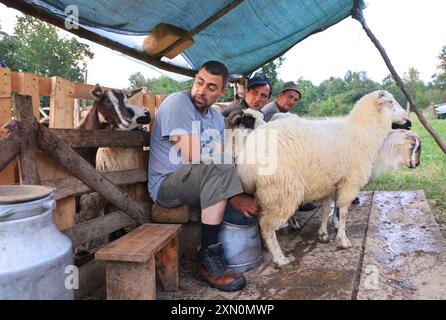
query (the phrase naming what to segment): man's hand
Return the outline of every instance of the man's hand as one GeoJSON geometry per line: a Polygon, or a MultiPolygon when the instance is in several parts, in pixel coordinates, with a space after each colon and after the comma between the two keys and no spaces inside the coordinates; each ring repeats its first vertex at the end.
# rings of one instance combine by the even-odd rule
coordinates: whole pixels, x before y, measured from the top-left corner
{"type": "Polygon", "coordinates": [[[232,207],[236,210],[240,212],[247,218],[252,218],[252,217],[257,215],[259,209],[257,204],[253,196],[245,193],[243,193],[235,196],[230,199],[229,200],[230,203],[232,207]]]}

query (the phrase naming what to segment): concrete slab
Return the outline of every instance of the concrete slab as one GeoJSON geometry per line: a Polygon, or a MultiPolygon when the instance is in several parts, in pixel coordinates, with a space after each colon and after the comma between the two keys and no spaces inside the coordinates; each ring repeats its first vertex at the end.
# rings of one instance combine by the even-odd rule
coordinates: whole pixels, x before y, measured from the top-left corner
{"type": "Polygon", "coordinates": [[[296,258],[291,264],[280,270],[274,268],[271,263],[270,255],[264,250],[265,262],[257,268],[246,273],[247,286],[244,290],[234,293],[223,293],[193,279],[194,263],[181,264],[184,268],[180,275],[180,291],[173,293],[157,293],[158,299],[234,299],[242,300],[261,299],[351,299],[354,291],[359,281],[358,271],[362,255],[368,217],[370,210],[372,193],[366,192],[360,194],[361,204],[351,207],[348,219],[347,234],[353,244],[353,248],[348,250],[337,250],[334,242],[335,230],[330,227],[331,242],[327,244],[319,243],[317,233],[321,219],[321,214],[318,209],[311,212],[298,212],[297,217],[302,229],[298,231],[278,232],[279,243],[286,255],[292,255],[296,258]]]}
{"type": "Polygon", "coordinates": [[[357,299],[446,299],[446,244],[428,205],[423,190],[413,192],[376,192],[373,199],[362,267],[362,274],[357,299]]]}

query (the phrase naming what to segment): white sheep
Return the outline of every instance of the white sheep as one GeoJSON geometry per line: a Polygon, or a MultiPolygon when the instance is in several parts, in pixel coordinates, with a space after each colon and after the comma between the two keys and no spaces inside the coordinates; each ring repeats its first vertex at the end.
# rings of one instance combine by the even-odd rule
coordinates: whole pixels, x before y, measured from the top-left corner
{"type": "MultiPolygon", "coordinates": [[[[270,122],[255,130],[249,135],[237,159],[239,175],[245,192],[254,194],[260,206],[259,221],[262,236],[276,266],[281,266],[291,262],[283,254],[277,241],[275,230],[285,224],[301,203],[322,199],[323,215],[323,224],[328,217],[331,201],[335,198],[340,210],[340,223],[336,239],[339,248],[347,249],[352,246],[345,233],[345,224],[348,207],[359,191],[369,181],[372,171],[372,166],[386,134],[390,131],[392,122],[402,124],[406,121],[406,113],[388,91],[376,91],[361,98],[347,117],[333,120],[314,121],[291,117],[270,122]],[[275,171],[264,170],[264,166],[272,163],[276,165],[275,171]],[[270,161],[266,163],[260,154],[267,155],[270,161]]],[[[329,236],[320,232],[319,237],[324,238],[329,236]]]]}
{"type": "MultiPolygon", "coordinates": [[[[412,131],[401,129],[394,130],[391,130],[386,136],[379,150],[377,157],[374,162],[372,170],[372,174],[369,181],[370,182],[376,179],[382,172],[390,169],[395,170],[404,165],[410,169],[414,169],[418,167],[420,163],[421,149],[421,141],[418,135],[412,131]]],[[[339,214],[335,208],[335,214],[333,214],[333,224],[336,230],[339,225],[339,214]]],[[[321,228],[326,228],[326,226],[321,226],[321,228]]]]}

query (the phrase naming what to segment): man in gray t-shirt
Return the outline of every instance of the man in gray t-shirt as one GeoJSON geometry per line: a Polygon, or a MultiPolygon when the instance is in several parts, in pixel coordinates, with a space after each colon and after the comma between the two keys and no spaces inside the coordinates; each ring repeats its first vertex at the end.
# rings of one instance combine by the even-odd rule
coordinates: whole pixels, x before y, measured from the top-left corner
{"type": "Polygon", "coordinates": [[[221,158],[224,135],[224,119],[211,105],[226,92],[228,71],[222,63],[215,61],[208,61],[199,69],[190,92],[180,92],[171,95],[164,100],[158,111],[151,136],[148,188],[153,201],[165,207],[176,207],[184,204],[201,207],[201,247],[199,251],[197,269],[200,278],[219,290],[228,291],[240,290],[246,283],[245,277],[241,274],[231,271],[227,266],[222,244],[218,242],[218,236],[226,205],[228,200],[233,208],[248,217],[257,214],[258,209],[253,196],[244,194],[234,163],[221,163],[221,158]]]}

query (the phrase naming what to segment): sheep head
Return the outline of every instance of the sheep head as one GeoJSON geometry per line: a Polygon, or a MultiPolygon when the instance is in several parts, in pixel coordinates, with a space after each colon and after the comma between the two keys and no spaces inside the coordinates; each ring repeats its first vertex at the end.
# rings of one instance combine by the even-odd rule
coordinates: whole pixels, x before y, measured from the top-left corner
{"type": "Polygon", "coordinates": [[[421,150],[421,141],[419,137],[415,132],[407,130],[401,129],[393,130],[388,134],[391,139],[394,150],[394,152],[398,154],[398,165],[405,165],[409,168],[413,169],[419,166],[420,162],[421,150]]]}
{"type": "Polygon", "coordinates": [[[140,92],[143,89],[141,88],[127,92],[121,90],[105,89],[98,84],[96,84],[91,93],[95,100],[92,108],[86,118],[79,126],[79,128],[86,129],[104,128],[108,127],[112,129],[131,130],[146,124],[150,123],[150,113],[146,110],[144,108],[129,104],[127,99],[140,92]]]}
{"type": "Polygon", "coordinates": [[[407,116],[406,112],[394,98],[392,94],[385,90],[379,90],[378,93],[378,106],[384,113],[388,114],[391,119],[391,122],[397,124],[401,125],[405,124],[407,120],[407,116]]]}
{"type": "Polygon", "coordinates": [[[261,125],[265,123],[263,119],[263,114],[259,111],[247,108],[249,109],[238,109],[231,112],[225,120],[227,129],[254,129],[261,125]]]}

